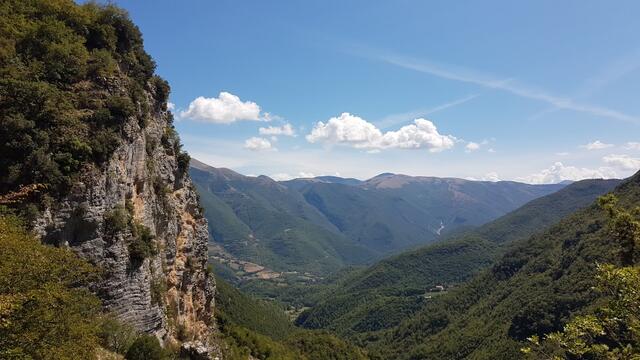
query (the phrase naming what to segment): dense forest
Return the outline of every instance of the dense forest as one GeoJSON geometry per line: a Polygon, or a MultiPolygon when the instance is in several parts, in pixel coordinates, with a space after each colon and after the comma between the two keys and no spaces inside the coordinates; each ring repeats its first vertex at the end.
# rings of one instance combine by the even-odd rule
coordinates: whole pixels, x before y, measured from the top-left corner
{"type": "Polygon", "coordinates": [[[532,201],[518,209],[496,220],[475,229],[458,234],[453,234],[441,242],[385,259],[368,268],[350,273],[332,282],[340,284],[325,288],[309,300],[312,306],[297,319],[298,324],[305,327],[329,329],[346,336],[380,330],[394,326],[425,305],[428,296],[440,296],[441,292],[429,290],[441,285],[447,290],[468,279],[481,269],[489,266],[515,242],[522,240],[555,223],[565,216],[593,202],[599,196],[609,191],[619,184],[619,180],[585,180],[574,183],[559,191],[532,201]]]}
{"type": "MultiPolygon", "coordinates": [[[[523,356],[520,349],[527,346],[528,339],[544,338],[547,334],[560,331],[576,316],[595,311],[608,301],[611,293],[594,291],[600,276],[597,264],[628,265],[622,263],[620,253],[626,249],[616,240],[617,232],[633,232],[635,225],[623,227],[612,232],[606,209],[596,203],[567,217],[547,230],[517,243],[488,269],[447,293],[433,299],[417,312],[394,328],[363,339],[384,358],[460,358],[511,359],[523,356]]],[[[626,220],[637,219],[636,205],[640,200],[640,172],[616,188],[613,193],[619,200],[618,206],[633,214],[626,220]]],[[[632,336],[621,343],[635,348],[632,336]]],[[[640,239],[635,234],[626,242],[634,244],[640,239]]],[[[638,248],[627,243],[626,248],[636,253],[638,248]]],[[[635,326],[632,322],[621,326],[635,326]]]]}

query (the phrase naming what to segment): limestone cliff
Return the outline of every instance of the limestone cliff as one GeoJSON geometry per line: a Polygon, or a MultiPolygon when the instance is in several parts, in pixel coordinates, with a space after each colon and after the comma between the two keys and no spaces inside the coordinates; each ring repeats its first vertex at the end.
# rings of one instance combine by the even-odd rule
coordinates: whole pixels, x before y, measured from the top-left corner
{"type": "MultiPolygon", "coordinates": [[[[146,90],[145,95],[150,106],[147,112],[140,112],[128,118],[123,126],[122,141],[107,161],[101,166],[87,166],[69,193],[46,208],[34,227],[46,243],[68,246],[104,271],[102,281],[94,287],[107,309],[142,331],[155,334],[165,341],[207,341],[210,336],[215,286],[214,281],[207,269],[207,223],[198,204],[198,197],[186,170],[188,157],[180,151],[179,141],[171,124],[172,116],[151,90],[146,90]],[[136,241],[140,241],[142,232],[149,248],[145,257],[134,254],[136,241]],[[119,227],[110,223],[125,220],[119,227]]],[[[117,94],[122,89],[117,82],[109,85],[109,92],[117,94]]]]}

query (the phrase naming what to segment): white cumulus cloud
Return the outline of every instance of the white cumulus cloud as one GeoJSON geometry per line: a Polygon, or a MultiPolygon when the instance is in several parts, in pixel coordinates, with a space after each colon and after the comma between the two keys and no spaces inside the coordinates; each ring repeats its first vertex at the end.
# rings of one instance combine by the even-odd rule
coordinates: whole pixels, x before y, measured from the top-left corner
{"type": "Polygon", "coordinates": [[[544,184],[557,183],[566,180],[576,181],[579,180],[593,178],[613,178],[617,177],[616,173],[613,169],[606,167],[600,167],[596,169],[582,168],[571,166],[566,166],[561,162],[555,162],[552,166],[537,173],[522,178],[518,178],[518,180],[534,184],[544,184]]]}
{"type": "Polygon", "coordinates": [[[280,135],[289,136],[295,136],[295,132],[293,128],[290,123],[289,125],[288,123],[282,126],[278,126],[260,127],[259,130],[259,134],[261,135],[265,135],[270,136],[268,135],[276,136],[280,135]]]}
{"type": "Polygon", "coordinates": [[[465,145],[466,152],[472,152],[477,150],[480,149],[480,144],[475,142],[468,142],[466,146],[465,145]]]}
{"type": "Polygon", "coordinates": [[[243,101],[237,96],[227,92],[220,92],[219,96],[215,98],[198,97],[191,102],[186,110],[180,113],[181,117],[200,121],[224,124],[227,124],[242,120],[255,121],[266,121],[267,119],[260,117],[260,107],[256,103],[249,101],[243,101]]]}
{"type": "Polygon", "coordinates": [[[396,131],[383,132],[371,123],[357,116],[343,112],[340,116],[329,119],[326,123],[321,121],[316,123],[310,134],[306,136],[307,141],[314,143],[344,144],[360,149],[387,149],[391,148],[412,149],[418,149],[425,148],[432,152],[439,152],[453,147],[455,142],[456,138],[450,135],[443,135],[438,132],[436,127],[431,121],[424,119],[415,119],[413,124],[404,126],[396,131]]]}
{"type": "Polygon", "coordinates": [[[636,170],[640,169],[640,158],[634,158],[627,155],[621,155],[611,154],[603,157],[603,161],[608,164],[617,168],[624,170],[636,170]]]}
{"type": "Polygon", "coordinates": [[[167,110],[170,110],[171,111],[175,109],[175,104],[171,102],[167,102],[167,110]]]}
{"type": "Polygon", "coordinates": [[[252,151],[256,151],[269,150],[275,149],[272,144],[268,139],[257,137],[251,137],[245,141],[244,148],[252,151]]]}
{"type": "Polygon", "coordinates": [[[611,144],[604,143],[598,140],[595,141],[584,145],[579,146],[582,148],[584,148],[588,150],[598,150],[612,147],[615,145],[611,144]]]}

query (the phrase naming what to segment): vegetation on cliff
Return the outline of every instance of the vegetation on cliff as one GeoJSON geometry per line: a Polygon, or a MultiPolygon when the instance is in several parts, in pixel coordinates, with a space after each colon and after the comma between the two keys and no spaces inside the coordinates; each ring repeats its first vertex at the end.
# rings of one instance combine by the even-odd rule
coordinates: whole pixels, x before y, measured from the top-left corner
{"type": "Polygon", "coordinates": [[[79,5],[70,0],[11,0],[0,3],[0,97],[0,170],[0,194],[17,191],[22,187],[37,184],[43,185],[28,201],[19,205],[23,214],[33,219],[42,205],[67,192],[73,183],[85,176],[90,176],[92,167],[98,167],[107,160],[122,140],[123,128],[128,118],[135,117],[140,127],[144,127],[151,113],[167,109],[153,108],[165,105],[169,90],[168,83],[154,75],[155,63],[144,50],[140,31],[131,21],[125,11],[115,6],[90,3],[79,5]],[[147,93],[154,94],[155,102],[147,97],[147,93]]]}

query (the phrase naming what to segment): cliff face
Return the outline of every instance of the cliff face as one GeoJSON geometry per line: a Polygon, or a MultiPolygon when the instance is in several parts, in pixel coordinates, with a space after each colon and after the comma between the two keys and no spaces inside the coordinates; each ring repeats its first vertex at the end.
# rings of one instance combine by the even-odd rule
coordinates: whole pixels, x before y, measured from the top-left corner
{"type": "MultiPolygon", "coordinates": [[[[207,269],[207,223],[198,204],[198,197],[186,170],[186,160],[180,150],[179,141],[171,125],[171,115],[151,91],[144,91],[151,109],[129,117],[123,126],[122,141],[106,163],[99,167],[86,165],[70,193],[47,207],[34,226],[46,243],[68,246],[104,271],[103,281],[95,285],[95,291],[103,301],[105,307],[124,321],[133,325],[139,330],[154,334],[166,341],[180,340],[185,342],[195,340],[206,342],[210,334],[215,284],[207,269]],[[135,245],[149,245],[141,257],[135,245]]],[[[109,93],[121,92],[119,84],[110,84],[109,93]]]]}

